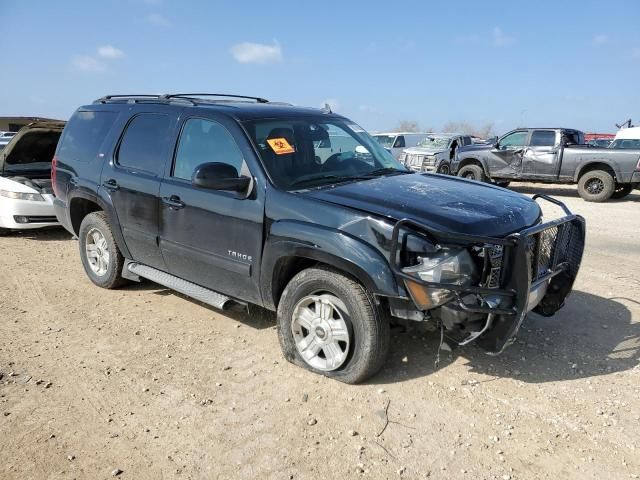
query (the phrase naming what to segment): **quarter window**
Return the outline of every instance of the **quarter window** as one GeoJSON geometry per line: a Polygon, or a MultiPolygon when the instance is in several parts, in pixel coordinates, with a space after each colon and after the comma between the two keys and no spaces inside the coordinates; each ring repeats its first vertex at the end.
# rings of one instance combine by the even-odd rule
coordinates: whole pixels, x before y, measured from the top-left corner
{"type": "Polygon", "coordinates": [[[173,177],[190,181],[196,168],[205,163],[223,163],[235,167],[239,177],[244,160],[242,155],[235,141],[227,129],[217,122],[209,120],[193,118],[186,121],[181,134],[173,170],[173,177]]]}
{"type": "Polygon", "coordinates": [[[504,150],[516,147],[521,147],[525,145],[526,139],[528,134],[525,130],[521,132],[515,132],[510,134],[506,136],[500,141],[499,146],[500,150],[504,150]]]}
{"type": "Polygon", "coordinates": [[[163,166],[170,133],[170,119],[167,115],[159,114],[141,114],[134,117],[127,127],[118,150],[117,161],[118,165],[136,171],[140,171],[160,175],[163,166]]]}
{"type": "Polygon", "coordinates": [[[78,111],[71,118],[67,124],[60,139],[57,156],[64,161],[70,160],[84,162],[92,160],[97,156],[99,149],[105,137],[115,121],[118,113],[110,111],[78,111]]]}
{"type": "Polygon", "coordinates": [[[530,143],[530,146],[534,147],[541,146],[554,146],[556,142],[556,135],[555,131],[537,130],[533,132],[530,143]]]}

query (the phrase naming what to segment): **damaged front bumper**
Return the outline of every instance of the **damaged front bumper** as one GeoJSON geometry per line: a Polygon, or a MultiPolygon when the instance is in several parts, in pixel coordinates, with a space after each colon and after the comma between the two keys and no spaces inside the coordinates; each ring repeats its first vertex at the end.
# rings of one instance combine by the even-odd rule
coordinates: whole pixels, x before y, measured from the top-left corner
{"type": "Polygon", "coordinates": [[[487,237],[441,232],[409,219],[401,220],[394,225],[391,249],[391,267],[397,278],[431,289],[441,289],[450,291],[454,300],[429,312],[447,328],[447,336],[462,346],[473,341],[490,354],[498,354],[515,341],[517,333],[527,313],[532,310],[544,316],[551,316],[560,309],[571,290],[579,269],[584,249],[585,235],[585,220],[580,216],[572,214],[563,203],[544,195],[535,195],[533,200],[542,199],[562,207],[564,217],[530,227],[502,238],[487,237]],[[465,246],[474,250],[482,267],[481,279],[477,285],[453,285],[436,282],[429,282],[403,272],[399,253],[409,235],[416,235],[438,246],[465,246]]]}

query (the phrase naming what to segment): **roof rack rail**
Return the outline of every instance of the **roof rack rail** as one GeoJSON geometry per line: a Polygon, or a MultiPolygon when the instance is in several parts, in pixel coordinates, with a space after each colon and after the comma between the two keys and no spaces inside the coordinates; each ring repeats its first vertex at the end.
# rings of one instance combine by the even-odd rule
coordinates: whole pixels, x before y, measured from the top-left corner
{"type": "Polygon", "coordinates": [[[176,94],[166,94],[159,97],[168,99],[175,98],[195,99],[202,97],[222,97],[244,99],[249,99],[254,100],[258,103],[270,103],[267,99],[260,97],[247,96],[230,94],[206,93],[180,93],[176,94]]]}
{"type": "Polygon", "coordinates": [[[115,95],[107,95],[98,99],[93,102],[94,104],[121,101],[125,101],[128,103],[137,103],[140,101],[149,101],[153,102],[155,100],[163,102],[178,101],[187,102],[193,105],[196,105],[195,101],[187,98],[180,98],[180,97],[173,99],[161,94],[119,94],[115,95]]]}

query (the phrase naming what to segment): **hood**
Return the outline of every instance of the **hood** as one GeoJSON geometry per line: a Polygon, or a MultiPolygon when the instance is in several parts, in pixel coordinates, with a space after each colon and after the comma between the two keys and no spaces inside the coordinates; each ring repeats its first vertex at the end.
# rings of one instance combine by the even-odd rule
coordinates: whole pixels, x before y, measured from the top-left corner
{"type": "Polygon", "coordinates": [[[404,153],[410,154],[425,155],[432,155],[443,152],[445,152],[449,149],[444,148],[440,148],[432,149],[424,147],[410,147],[412,148],[404,149],[404,153]]]}
{"type": "MultiPolygon", "coordinates": [[[[35,183],[23,177],[12,177],[8,178],[4,177],[0,177],[0,190],[4,190],[13,192],[28,193],[50,193],[45,191],[46,185],[41,185],[40,182],[35,183]]],[[[50,181],[46,182],[51,186],[50,185],[50,181]]]]}
{"type": "Polygon", "coordinates": [[[0,153],[0,174],[5,176],[18,175],[29,177],[47,177],[59,138],[64,127],[64,122],[35,122],[24,127],[14,136],[0,153]]]}
{"type": "Polygon", "coordinates": [[[502,188],[456,177],[428,174],[404,174],[345,184],[319,190],[304,192],[302,195],[363,211],[395,221],[406,218],[425,224],[436,230],[466,234],[501,237],[537,223],[541,214],[538,204],[528,197],[502,188]]]}

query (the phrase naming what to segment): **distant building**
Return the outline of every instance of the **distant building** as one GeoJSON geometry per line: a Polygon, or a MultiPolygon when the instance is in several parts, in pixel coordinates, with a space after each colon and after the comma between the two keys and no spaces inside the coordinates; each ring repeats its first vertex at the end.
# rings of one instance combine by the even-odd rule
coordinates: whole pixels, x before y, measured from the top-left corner
{"type": "Polygon", "coordinates": [[[0,117],[0,131],[11,131],[15,132],[24,126],[35,121],[56,121],[53,119],[42,117],[0,117]]]}

